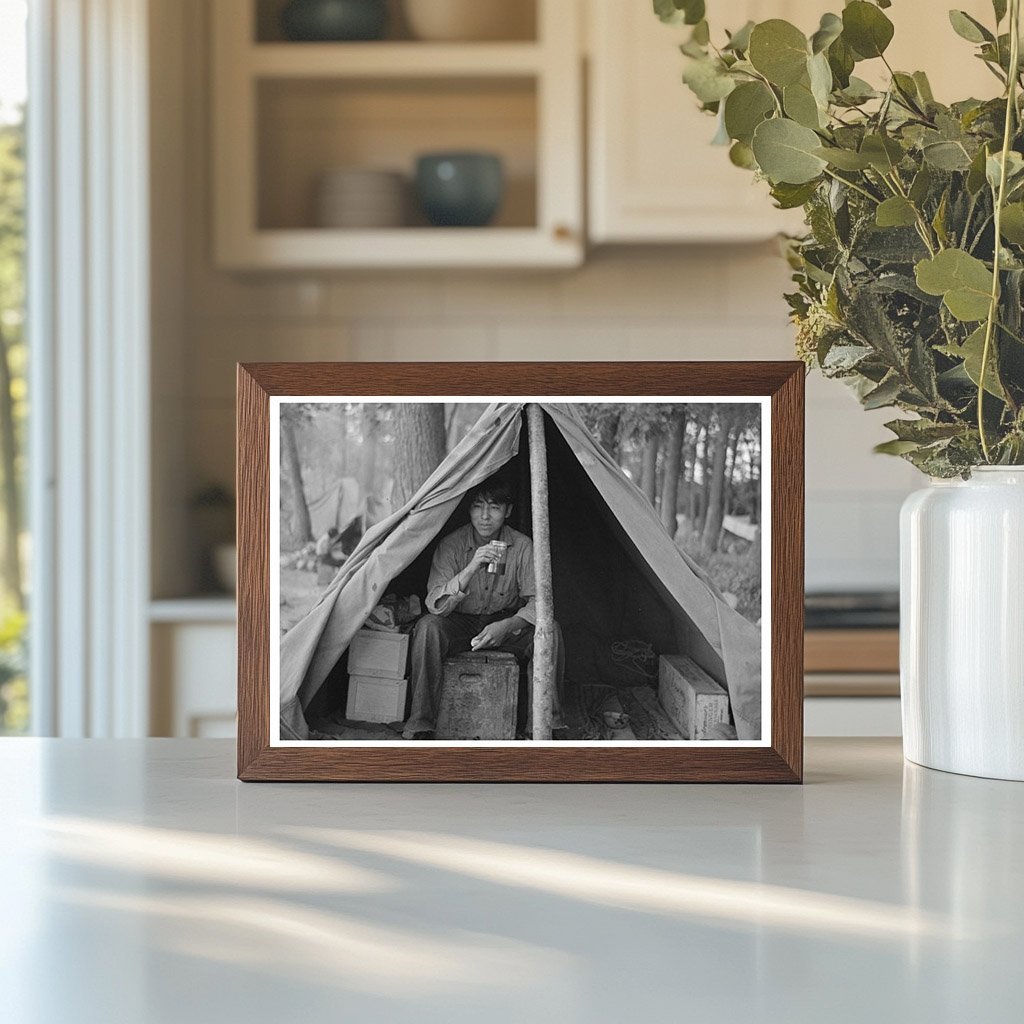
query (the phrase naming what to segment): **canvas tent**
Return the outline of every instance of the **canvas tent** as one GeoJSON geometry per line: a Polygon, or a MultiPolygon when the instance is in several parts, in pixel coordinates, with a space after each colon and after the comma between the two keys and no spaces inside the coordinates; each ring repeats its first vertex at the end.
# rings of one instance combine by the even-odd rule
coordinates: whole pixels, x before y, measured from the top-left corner
{"type": "MultiPolygon", "coordinates": [[[[579,684],[603,669],[594,653],[610,637],[639,637],[650,642],[658,653],[686,653],[727,689],[738,736],[742,739],[761,738],[761,661],[760,630],[728,606],[700,568],[676,547],[642,493],[596,442],[572,404],[543,404],[548,470],[555,615],[565,637],[567,678],[579,684]]],[[[467,497],[473,489],[503,468],[520,492],[512,525],[529,533],[529,465],[523,403],[499,403],[491,406],[406,505],[369,530],[312,610],[282,638],[280,653],[281,739],[309,738],[308,710],[344,680],[343,656],[352,638],[378,602],[388,593],[423,595],[432,552],[441,536],[467,521],[467,497]]]]}
{"type": "Polygon", "coordinates": [[[355,478],[346,476],[341,478],[318,497],[307,500],[307,508],[309,513],[313,538],[319,538],[331,528],[336,529],[339,534],[344,534],[354,521],[365,514],[365,504],[361,499],[359,484],[355,478]]]}

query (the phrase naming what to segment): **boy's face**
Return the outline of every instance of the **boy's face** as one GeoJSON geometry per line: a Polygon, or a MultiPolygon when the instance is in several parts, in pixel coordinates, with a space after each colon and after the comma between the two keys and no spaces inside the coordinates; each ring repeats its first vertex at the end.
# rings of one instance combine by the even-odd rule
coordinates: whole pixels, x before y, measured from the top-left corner
{"type": "Polygon", "coordinates": [[[498,536],[512,508],[511,504],[502,503],[482,495],[476,495],[472,501],[469,510],[470,520],[473,527],[482,540],[487,541],[491,540],[498,536]]]}

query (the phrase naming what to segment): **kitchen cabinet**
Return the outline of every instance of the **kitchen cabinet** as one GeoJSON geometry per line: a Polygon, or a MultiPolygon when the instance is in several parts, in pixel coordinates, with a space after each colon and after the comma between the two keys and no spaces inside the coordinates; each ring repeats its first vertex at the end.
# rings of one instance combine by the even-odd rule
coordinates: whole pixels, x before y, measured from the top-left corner
{"type": "MultiPolygon", "coordinates": [[[[699,111],[695,99],[680,80],[684,62],[677,47],[690,33],[687,27],[660,24],[647,2],[588,0],[588,231],[592,243],[752,241],[803,229],[801,211],[776,211],[764,183],[754,182],[750,173],[730,164],[726,148],[709,145],[716,128],[715,120],[699,111]]],[[[886,11],[897,29],[888,56],[894,67],[928,72],[936,97],[944,101],[995,94],[998,84],[973,56],[971,45],[953,34],[944,7],[938,8],[927,0],[902,0],[886,11]]],[[[749,19],[786,18],[810,35],[824,11],[843,7],[820,0],[709,0],[707,7],[713,38],[722,38],[723,28],[738,29],[749,19]]],[[[888,75],[880,61],[859,63],[857,74],[878,84],[888,75]]],[[[972,0],[958,5],[988,24],[993,16],[988,0],[972,0]]]]}
{"type": "Polygon", "coordinates": [[[184,738],[221,738],[234,736],[236,719],[236,610],[234,600],[227,596],[153,601],[150,607],[151,637],[151,735],[184,738]]]}
{"type": "Polygon", "coordinates": [[[578,5],[560,0],[515,0],[535,12],[533,38],[502,41],[437,43],[401,37],[369,42],[294,42],[281,39],[275,15],[281,4],[259,0],[220,0],[211,6],[213,40],[212,111],[214,246],[217,265],[231,269],[573,266],[583,257],[581,72],[578,5]],[[473,150],[497,153],[503,161],[506,183],[504,199],[494,224],[482,228],[430,227],[411,201],[403,227],[357,228],[319,227],[313,197],[324,174],[341,167],[399,172],[409,180],[422,152],[473,150]]]}
{"type": "MultiPolygon", "coordinates": [[[[771,202],[766,184],[754,182],[750,173],[730,164],[727,148],[709,144],[716,131],[716,120],[701,112],[681,78],[684,62],[677,46],[689,36],[689,27],[662,25],[647,3],[624,3],[619,0],[590,0],[588,55],[588,219],[590,240],[595,243],[748,241],[766,239],[782,231],[798,231],[803,221],[798,211],[777,211],[771,202]]],[[[713,34],[742,26],[748,20],[781,17],[817,25],[817,15],[800,17],[799,9],[819,10],[821,0],[744,0],[723,5],[708,4],[713,34]]]]}

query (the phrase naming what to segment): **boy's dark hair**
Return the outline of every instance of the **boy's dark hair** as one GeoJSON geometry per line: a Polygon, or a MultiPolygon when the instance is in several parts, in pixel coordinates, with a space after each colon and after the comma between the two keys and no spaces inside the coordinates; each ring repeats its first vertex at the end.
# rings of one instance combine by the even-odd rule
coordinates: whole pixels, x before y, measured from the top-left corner
{"type": "Polygon", "coordinates": [[[513,496],[512,489],[507,480],[497,477],[493,477],[484,482],[470,494],[470,504],[479,499],[506,505],[513,505],[513,496]]]}

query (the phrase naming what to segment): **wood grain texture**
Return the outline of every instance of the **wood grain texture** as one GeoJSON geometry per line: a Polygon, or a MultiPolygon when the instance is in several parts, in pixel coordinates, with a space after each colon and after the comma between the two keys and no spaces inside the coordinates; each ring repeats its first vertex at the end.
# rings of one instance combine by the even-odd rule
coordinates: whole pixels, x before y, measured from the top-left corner
{"type": "Polygon", "coordinates": [[[269,747],[269,635],[270,625],[269,580],[269,397],[256,378],[240,365],[237,372],[237,455],[236,472],[238,560],[238,625],[238,733],[237,749],[239,778],[269,747]]]}
{"type": "Polygon", "coordinates": [[[805,632],[804,672],[899,673],[899,631],[895,629],[810,629],[805,632]]]}
{"type": "Polygon", "coordinates": [[[789,783],[802,781],[803,615],[803,365],[797,362],[636,363],[357,363],[247,364],[238,366],[239,712],[238,735],[238,775],[244,781],[624,782],[789,783]],[[270,747],[269,640],[269,396],[385,396],[448,395],[522,397],[593,395],[771,396],[772,533],[771,747],[576,747],[572,745],[495,747],[392,746],[366,747],[270,747]]]}
{"type": "Polygon", "coordinates": [[[805,367],[799,361],[775,364],[789,369],[788,375],[771,394],[771,421],[772,593],[772,671],[771,675],[772,745],[792,772],[795,780],[802,781],[803,763],[804,483],[804,387],[805,367]]]}

